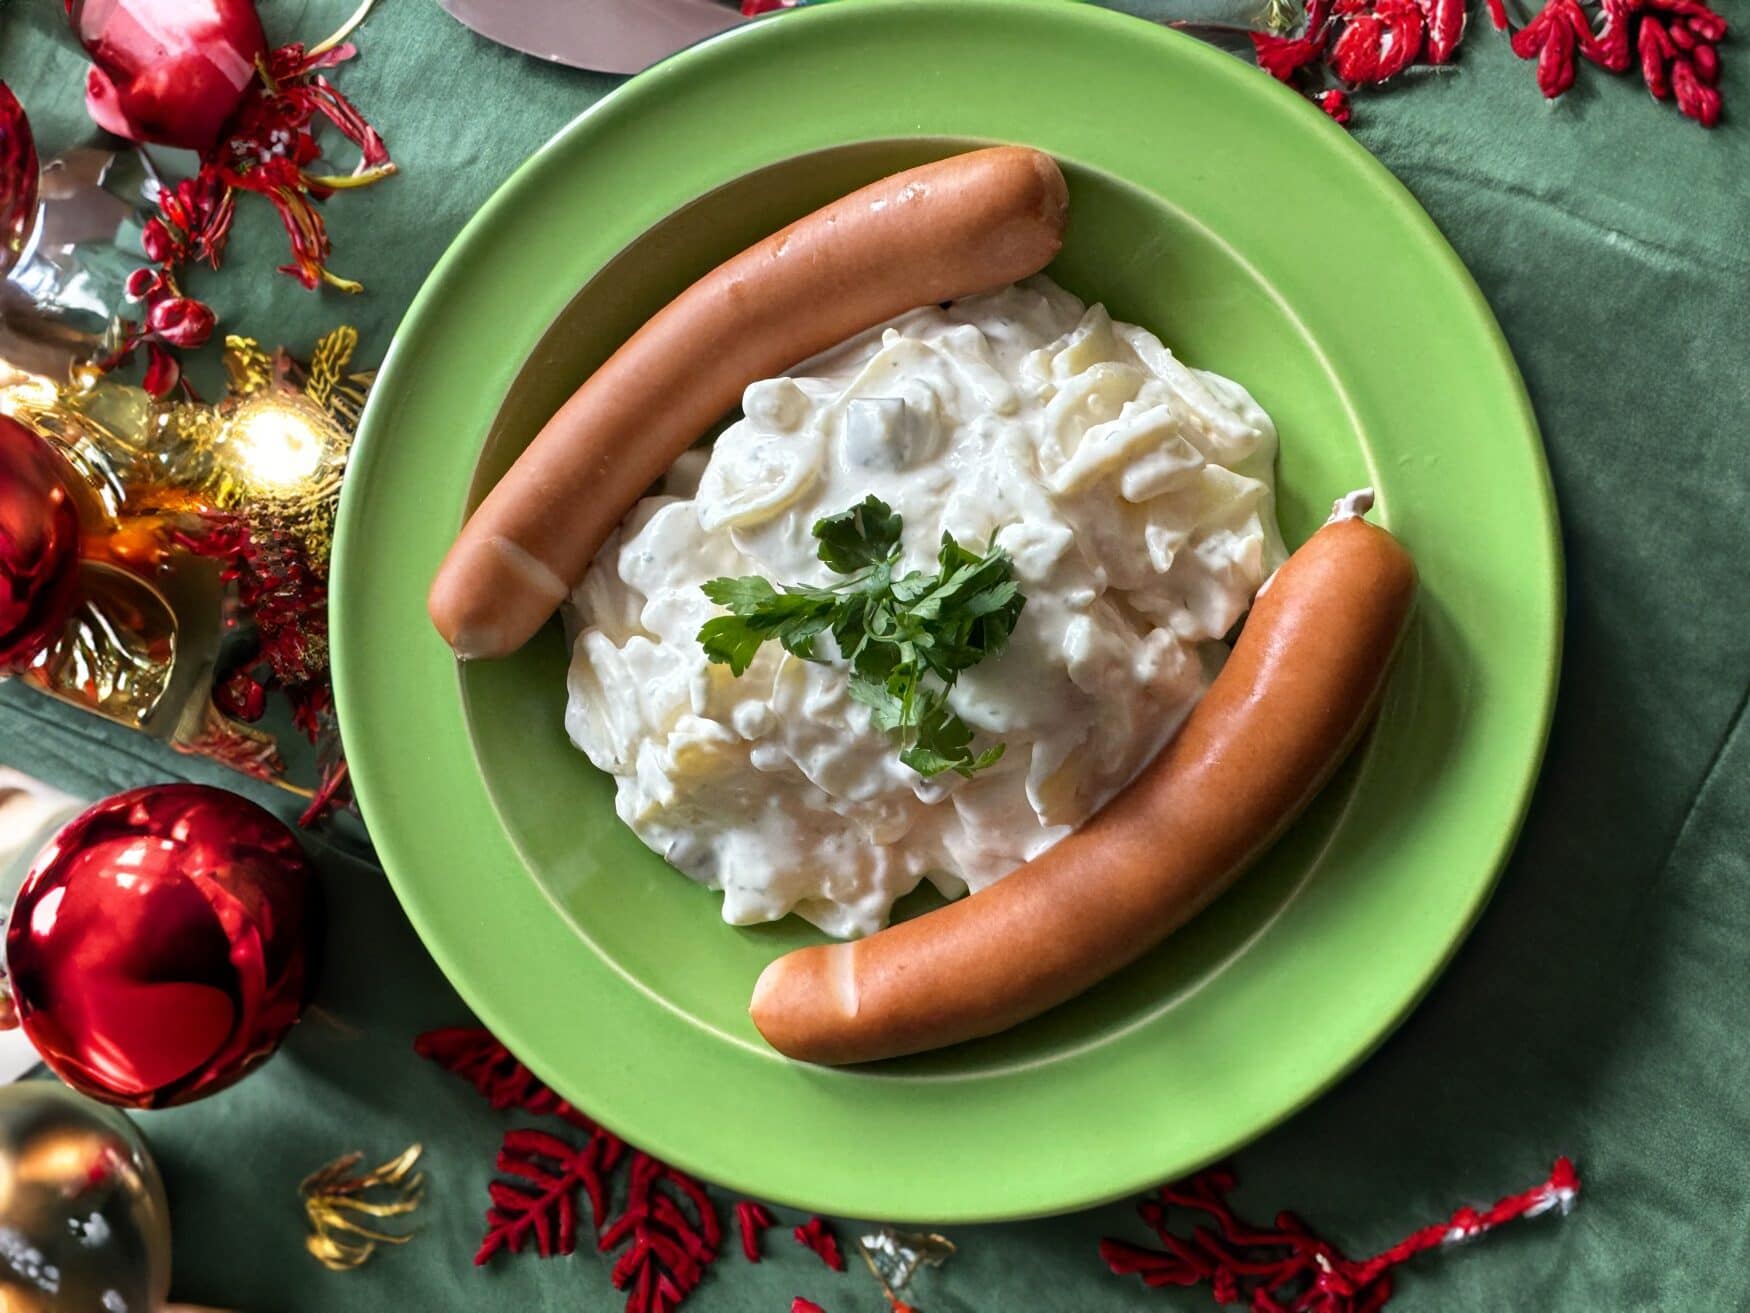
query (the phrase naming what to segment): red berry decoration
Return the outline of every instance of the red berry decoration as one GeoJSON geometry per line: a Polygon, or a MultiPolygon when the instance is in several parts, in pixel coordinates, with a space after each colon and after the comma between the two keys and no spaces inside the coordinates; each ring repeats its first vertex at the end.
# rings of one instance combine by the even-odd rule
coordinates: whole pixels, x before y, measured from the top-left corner
{"type": "Polygon", "coordinates": [[[138,788],[101,802],[68,823],[39,854],[14,902],[6,934],[6,966],[20,1024],[49,1067],[79,1091],[113,1104],[150,1109],[188,1102],[230,1085],[267,1058],[298,1019],[313,985],[312,950],[318,934],[318,890],[311,868],[290,829],[260,806],[224,790],[192,783],[138,788]]]}
{"type": "Polygon", "coordinates": [[[205,343],[210,337],[216,323],[215,313],[205,304],[192,298],[178,296],[161,299],[153,303],[147,315],[147,327],[169,344],[179,348],[195,348],[205,343]]]}
{"type": "Polygon", "coordinates": [[[267,54],[267,46],[253,0],[182,0],[171,6],[152,0],[72,0],[70,15],[76,33],[94,62],[87,76],[87,108],[100,127],[128,139],[203,151],[215,145],[256,74],[257,61],[267,54]]]}
{"type": "Polygon", "coordinates": [[[0,274],[4,274],[15,262],[31,229],[38,197],[39,163],[29,122],[20,103],[4,82],[0,82],[0,274]]]}
{"type": "Polygon", "coordinates": [[[15,674],[27,667],[56,639],[73,607],[78,558],[79,525],[64,466],[42,438],[13,419],[0,414],[0,674],[15,674]]]}

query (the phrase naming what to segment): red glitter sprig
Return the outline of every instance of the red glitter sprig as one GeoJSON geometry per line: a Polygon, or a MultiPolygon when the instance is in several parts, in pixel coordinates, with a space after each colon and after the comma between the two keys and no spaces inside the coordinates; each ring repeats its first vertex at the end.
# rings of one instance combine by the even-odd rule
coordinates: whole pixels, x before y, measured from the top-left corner
{"type": "Polygon", "coordinates": [[[294,725],[314,744],[325,741],[333,749],[300,822],[307,825],[350,799],[350,784],[344,757],[339,751],[329,658],[326,580],[314,570],[302,540],[290,532],[252,533],[241,517],[210,512],[202,516],[200,530],[172,529],[171,538],[185,550],[220,561],[223,579],[236,584],[239,602],[255,629],[254,642],[230,672],[214,687],[213,702],[223,714],[249,724],[265,713],[267,692],[280,688],[290,705],[294,725]]]}
{"type": "Polygon", "coordinates": [[[790,1313],[826,1313],[823,1307],[803,1297],[793,1297],[790,1313]]]}
{"type": "Polygon", "coordinates": [[[1506,1222],[1572,1206],[1581,1186],[1572,1162],[1559,1157],[1549,1178],[1537,1187],[1502,1199],[1488,1209],[1460,1208],[1447,1221],[1422,1228],[1381,1253],[1365,1260],[1350,1260],[1291,1213],[1279,1213],[1271,1230],[1240,1221],[1226,1201],[1238,1182],[1231,1169],[1215,1168],[1160,1190],[1139,1204],[1138,1211],[1166,1248],[1162,1252],[1108,1237],[1100,1242],[1100,1255],[1115,1274],[1138,1276],[1148,1287],[1208,1285],[1216,1304],[1243,1304],[1254,1313],[1377,1313],[1392,1297],[1391,1270],[1427,1250],[1472,1239],[1506,1222]],[[1169,1210],[1176,1208],[1202,1214],[1215,1225],[1195,1224],[1187,1237],[1168,1230],[1169,1210]]]}
{"type": "Polygon", "coordinates": [[[817,1214],[794,1228],[792,1234],[797,1243],[811,1250],[833,1271],[844,1272],[846,1265],[837,1238],[830,1225],[817,1214]]]}

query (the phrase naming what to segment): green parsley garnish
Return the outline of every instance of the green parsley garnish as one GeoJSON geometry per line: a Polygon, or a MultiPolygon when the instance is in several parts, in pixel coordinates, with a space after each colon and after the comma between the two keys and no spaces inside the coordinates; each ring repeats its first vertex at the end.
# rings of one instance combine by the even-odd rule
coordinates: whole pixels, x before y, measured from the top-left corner
{"type": "Polygon", "coordinates": [[[706,621],[697,635],[709,660],[742,675],[763,643],[775,638],[792,655],[816,662],[815,639],[829,630],[852,671],[849,695],[872,710],[875,725],[897,737],[901,761],[928,779],[950,768],[966,778],[1000,760],[1005,746],[999,742],[974,755],[971,728],[948,705],[947,694],[960,672],[1003,650],[1025,603],[1006,552],[996,548],[977,556],[945,532],[938,555],[939,572],[897,574],[903,518],[872,494],[862,503],[813,525],[820,560],[845,579],[826,588],[791,583],[777,587],[761,577],[717,578],[702,585],[706,596],[732,613],[706,621]]]}

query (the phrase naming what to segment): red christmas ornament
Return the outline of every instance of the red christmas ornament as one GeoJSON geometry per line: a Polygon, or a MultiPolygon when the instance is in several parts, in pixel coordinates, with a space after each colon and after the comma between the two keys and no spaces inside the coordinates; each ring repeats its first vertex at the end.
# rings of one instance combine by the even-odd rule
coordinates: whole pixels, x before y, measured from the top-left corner
{"type": "Polygon", "coordinates": [[[179,0],[173,5],[157,0],[71,0],[69,13],[74,29],[94,62],[87,76],[87,109],[100,127],[128,139],[204,151],[216,144],[268,49],[253,0],[179,0]]]}
{"type": "Polygon", "coordinates": [[[133,1107],[163,1107],[203,1097],[236,1081],[269,1056],[304,1009],[314,978],[310,957],[318,932],[318,891],[310,866],[288,827],[257,805],[220,789],[189,783],[133,789],[98,804],[68,823],[37,857],[14,903],[6,933],[6,966],[20,1024],[47,1064],[71,1086],[106,1102],[133,1107]]]}
{"type": "Polygon", "coordinates": [[[0,674],[18,673],[29,665],[61,631],[73,607],[79,544],[78,515],[61,463],[42,438],[12,419],[0,414],[0,674]]]}
{"type": "Polygon", "coordinates": [[[4,82],[0,82],[0,274],[4,274],[16,260],[31,229],[38,197],[39,163],[28,119],[21,105],[4,82]]]}

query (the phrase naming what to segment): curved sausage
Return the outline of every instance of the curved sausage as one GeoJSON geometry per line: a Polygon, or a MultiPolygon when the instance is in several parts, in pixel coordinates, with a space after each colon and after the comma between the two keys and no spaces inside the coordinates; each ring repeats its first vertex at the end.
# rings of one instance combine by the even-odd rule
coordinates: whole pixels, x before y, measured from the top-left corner
{"type": "Polygon", "coordinates": [[[1208,903],[1275,840],[1339,765],[1374,711],[1414,597],[1417,573],[1408,554],[1390,533],[1358,517],[1371,500],[1352,497],[1292,556],[1262,590],[1224,668],[1173,739],[1141,773],[1081,829],[985,890],[862,940],[796,950],[770,964],[756,983],[749,1011],[767,1041],[792,1059],[833,1064],[863,1062],[923,1051],[1000,1031],[1067,1001],[1151,949],[1208,903]]]}
{"type": "Polygon", "coordinates": [[[904,311],[993,289],[1039,272],[1060,249],[1067,208],[1066,183],[1051,156],[1018,146],[974,151],[894,175],[829,204],[729,260],[695,283],[644,325],[572,395],[468,520],[439,569],[428,598],[428,611],[438,630],[461,657],[497,657],[515,650],[545,622],[583,575],[600,545],[653,482],[714,423],[738,405],[743,390],[904,311]]]}

